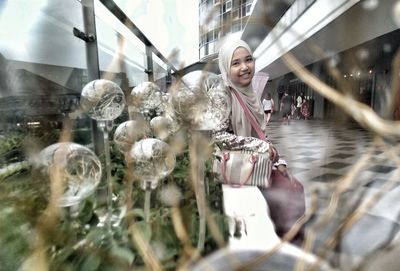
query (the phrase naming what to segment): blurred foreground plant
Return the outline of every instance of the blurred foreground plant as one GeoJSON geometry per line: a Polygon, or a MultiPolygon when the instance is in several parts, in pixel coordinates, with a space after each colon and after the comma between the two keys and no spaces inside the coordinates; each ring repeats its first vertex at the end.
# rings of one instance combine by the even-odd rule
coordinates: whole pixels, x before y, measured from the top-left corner
{"type": "MultiPolygon", "coordinates": [[[[10,158],[14,163],[23,162],[22,170],[14,170],[4,175],[0,180],[0,262],[5,263],[0,266],[0,270],[117,270],[147,269],[140,246],[132,235],[132,226],[148,244],[160,268],[166,270],[176,270],[180,265],[189,263],[184,247],[179,239],[172,222],[173,210],[161,201],[166,188],[172,186],[179,190],[178,206],[183,217],[184,229],[189,237],[190,245],[195,248],[198,236],[198,212],[194,193],[189,180],[189,160],[187,151],[177,157],[177,164],[171,175],[153,192],[158,195],[152,198],[149,223],[145,223],[143,210],[144,192],[140,187],[140,183],[132,180],[127,168],[122,154],[112,145],[111,155],[114,197],[113,202],[112,232],[108,231],[104,222],[107,208],[104,193],[106,184],[102,183],[99,187],[98,192],[78,205],[60,209],[55,213],[49,212],[49,180],[29,167],[22,147],[27,134],[4,138],[0,143],[0,149],[5,153],[21,154],[10,158]]],[[[212,186],[208,195],[210,210],[209,214],[218,226],[220,231],[226,233],[224,217],[222,217],[219,186],[213,182],[211,176],[206,175],[207,182],[212,186]]],[[[209,231],[207,231],[204,250],[199,253],[205,255],[217,249],[217,245],[209,231]]],[[[6,167],[6,160],[2,166],[6,167]]]]}

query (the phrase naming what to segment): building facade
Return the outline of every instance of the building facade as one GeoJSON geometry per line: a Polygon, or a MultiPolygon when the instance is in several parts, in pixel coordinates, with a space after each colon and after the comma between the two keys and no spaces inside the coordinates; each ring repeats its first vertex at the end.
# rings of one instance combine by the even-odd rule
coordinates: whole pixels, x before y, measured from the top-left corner
{"type": "Polygon", "coordinates": [[[208,60],[214,58],[219,48],[218,43],[221,38],[233,33],[237,33],[240,35],[245,27],[252,10],[253,0],[199,0],[199,59],[202,61],[208,60]]]}

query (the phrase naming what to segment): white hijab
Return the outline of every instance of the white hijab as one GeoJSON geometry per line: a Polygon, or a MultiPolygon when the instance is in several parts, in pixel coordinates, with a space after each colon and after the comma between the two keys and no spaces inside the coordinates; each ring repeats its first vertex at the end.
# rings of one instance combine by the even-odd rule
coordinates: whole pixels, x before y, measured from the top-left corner
{"type": "MultiPolygon", "coordinates": [[[[227,86],[234,88],[239,92],[245,103],[257,121],[263,131],[265,130],[264,114],[261,102],[254,91],[251,83],[246,87],[240,87],[231,82],[230,77],[230,69],[232,57],[235,50],[239,47],[244,47],[252,56],[252,52],[247,43],[241,40],[227,40],[221,47],[219,51],[219,67],[222,78],[227,86]]],[[[232,109],[232,113],[231,122],[234,134],[241,136],[249,136],[258,137],[257,133],[252,128],[251,124],[248,120],[236,96],[231,93],[232,109]]]]}

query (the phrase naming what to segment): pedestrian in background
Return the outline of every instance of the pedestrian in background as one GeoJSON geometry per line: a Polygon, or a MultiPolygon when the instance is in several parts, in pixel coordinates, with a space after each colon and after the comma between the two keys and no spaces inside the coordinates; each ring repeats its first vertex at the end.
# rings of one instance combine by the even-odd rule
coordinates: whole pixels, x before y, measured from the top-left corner
{"type": "Polygon", "coordinates": [[[264,98],[262,102],[263,106],[264,114],[265,112],[265,118],[266,124],[268,127],[271,117],[271,115],[274,111],[274,101],[272,98],[270,93],[268,93],[266,98],[264,98]]]}

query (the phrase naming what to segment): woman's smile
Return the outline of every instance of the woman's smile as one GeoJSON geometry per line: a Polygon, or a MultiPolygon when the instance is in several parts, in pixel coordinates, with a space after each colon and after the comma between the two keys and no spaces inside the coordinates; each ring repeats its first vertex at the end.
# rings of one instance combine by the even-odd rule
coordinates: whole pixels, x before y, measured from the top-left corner
{"type": "Polygon", "coordinates": [[[234,51],[231,62],[230,70],[231,82],[240,87],[245,87],[250,84],[254,74],[255,63],[253,58],[250,53],[244,47],[239,47],[234,51]]]}

